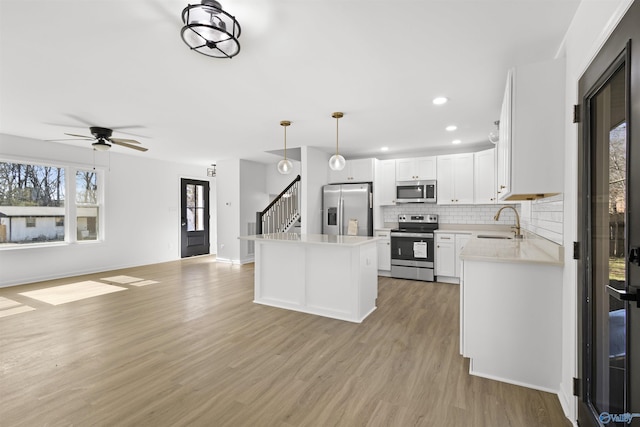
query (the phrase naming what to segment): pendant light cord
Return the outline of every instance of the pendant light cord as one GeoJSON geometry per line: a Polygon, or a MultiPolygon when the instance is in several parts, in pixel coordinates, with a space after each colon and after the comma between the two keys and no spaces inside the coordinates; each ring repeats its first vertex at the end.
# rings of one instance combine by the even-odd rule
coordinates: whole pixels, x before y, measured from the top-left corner
{"type": "Polygon", "coordinates": [[[339,155],[338,144],[338,139],[339,141],[338,134],[338,130],[339,126],[338,125],[339,121],[339,117],[336,117],[336,155],[339,155]]]}
{"type": "Polygon", "coordinates": [[[286,151],[286,136],[287,132],[286,130],[287,126],[283,126],[284,128],[284,160],[287,160],[286,151]]]}

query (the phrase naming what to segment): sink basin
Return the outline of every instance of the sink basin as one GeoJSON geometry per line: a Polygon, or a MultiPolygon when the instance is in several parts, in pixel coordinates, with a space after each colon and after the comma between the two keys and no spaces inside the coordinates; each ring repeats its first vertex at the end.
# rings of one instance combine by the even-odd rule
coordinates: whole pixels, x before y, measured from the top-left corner
{"type": "Polygon", "coordinates": [[[502,235],[477,235],[477,238],[490,239],[511,239],[513,238],[508,236],[502,235]]]}

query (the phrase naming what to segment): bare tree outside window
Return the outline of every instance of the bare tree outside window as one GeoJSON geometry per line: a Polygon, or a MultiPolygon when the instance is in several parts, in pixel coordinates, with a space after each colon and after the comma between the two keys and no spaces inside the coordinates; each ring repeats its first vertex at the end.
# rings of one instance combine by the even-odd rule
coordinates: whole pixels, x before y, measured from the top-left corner
{"type": "Polygon", "coordinates": [[[0,244],[7,244],[64,241],[64,227],[56,226],[56,218],[64,216],[65,196],[65,168],[59,167],[31,164],[6,162],[0,162],[0,244]]]}

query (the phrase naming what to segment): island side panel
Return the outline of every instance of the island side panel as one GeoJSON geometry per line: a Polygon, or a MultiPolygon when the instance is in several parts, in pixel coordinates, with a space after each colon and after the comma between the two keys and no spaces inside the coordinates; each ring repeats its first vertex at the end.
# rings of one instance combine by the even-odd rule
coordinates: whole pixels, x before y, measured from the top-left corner
{"type": "Polygon", "coordinates": [[[304,245],[290,244],[292,243],[264,242],[256,241],[255,266],[254,302],[275,305],[283,308],[304,306],[305,297],[304,290],[306,255],[304,245]]]}
{"type": "Polygon", "coordinates": [[[356,296],[357,283],[353,282],[353,272],[359,261],[357,257],[358,247],[334,245],[308,245],[307,250],[306,296],[306,307],[312,311],[326,316],[352,320],[356,317],[352,310],[353,302],[356,296]]]}
{"type": "Polygon", "coordinates": [[[376,309],[376,302],[378,294],[378,286],[377,241],[372,244],[361,245],[359,254],[360,258],[360,268],[358,273],[359,277],[359,285],[358,289],[359,293],[357,301],[358,305],[357,311],[359,319],[362,320],[376,309]]]}
{"type": "Polygon", "coordinates": [[[561,267],[536,264],[510,263],[498,263],[464,260],[464,318],[464,354],[471,359],[469,373],[550,392],[557,392],[560,383],[561,367],[561,267]]]}

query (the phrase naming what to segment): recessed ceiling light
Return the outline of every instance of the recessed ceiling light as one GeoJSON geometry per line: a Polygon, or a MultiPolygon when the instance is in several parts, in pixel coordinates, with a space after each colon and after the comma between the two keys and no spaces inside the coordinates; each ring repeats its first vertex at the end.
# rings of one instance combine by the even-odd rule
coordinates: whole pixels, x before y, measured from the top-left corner
{"type": "Polygon", "coordinates": [[[453,139],[452,144],[456,144],[456,145],[461,143],[461,140],[457,139],[455,140],[454,141],[453,139]]]}
{"type": "Polygon", "coordinates": [[[433,101],[432,101],[434,105],[442,105],[444,104],[449,100],[445,97],[438,97],[434,98],[433,101]]]}
{"type": "Polygon", "coordinates": [[[457,126],[453,125],[450,125],[445,128],[446,130],[447,131],[451,131],[449,132],[457,130],[457,126]]]}
{"type": "Polygon", "coordinates": [[[389,147],[384,146],[386,147],[381,147],[381,149],[379,150],[384,151],[388,151],[389,149],[389,147]]]}

